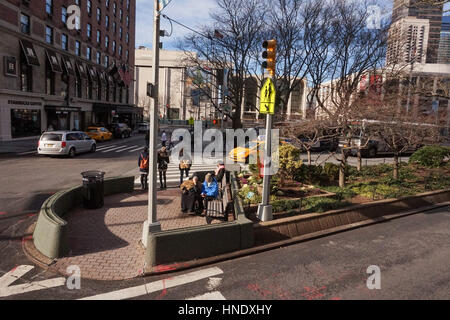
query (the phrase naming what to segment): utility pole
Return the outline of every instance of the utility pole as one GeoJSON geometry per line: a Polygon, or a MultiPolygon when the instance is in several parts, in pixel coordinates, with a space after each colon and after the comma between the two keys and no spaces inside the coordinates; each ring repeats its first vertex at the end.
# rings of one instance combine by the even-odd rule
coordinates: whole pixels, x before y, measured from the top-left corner
{"type": "Polygon", "coordinates": [[[271,162],[272,152],[271,148],[272,140],[271,134],[272,128],[272,121],[275,105],[276,87],[274,86],[276,62],[276,40],[272,39],[273,40],[264,41],[263,46],[267,51],[263,52],[262,57],[268,60],[263,62],[263,68],[269,70],[271,77],[266,82],[261,90],[260,107],[260,113],[266,113],[266,119],[265,145],[264,156],[264,165],[263,188],[262,201],[258,208],[257,217],[262,221],[269,221],[273,220],[272,206],[270,204],[270,192],[271,168],[274,164],[271,162]]]}
{"type": "Polygon", "coordinates": [[[142,242],[145,247],[147,247],[147,240],[150,233],[161,231],[161,225],[159,221],[157,221],[157,147],[158,135],[158,117],[159,109],[158,100],[159,66],[159,53],[160,43],[159,39],[160,35],[160,21],[159,2],[158,0],[154,0],[154,13],[153,36],[153,58],[152,68],[153,78],[153,108],[150,108],[150,112],[149,116],[150,120],[149,147],[149,163],[150,165],[148,179],[149,179],[148,202],[148,219],[144,222],[143,231],[142,242]]]}

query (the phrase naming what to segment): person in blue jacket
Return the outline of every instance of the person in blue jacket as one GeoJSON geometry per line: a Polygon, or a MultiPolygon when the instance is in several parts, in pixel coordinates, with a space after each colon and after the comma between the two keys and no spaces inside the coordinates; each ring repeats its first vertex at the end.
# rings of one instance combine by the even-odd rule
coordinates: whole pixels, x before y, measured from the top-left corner
{"type": "Polygon", "coordinates": [[[209,173],[205,176],[205,180],[202,186],[202,189],[201,194],[204,200],[204,209],[206,210],[209,201],[216,199],[218,198],[219,192],[218,184],[215,178],[214,179],[210,173],[209,173]]]}

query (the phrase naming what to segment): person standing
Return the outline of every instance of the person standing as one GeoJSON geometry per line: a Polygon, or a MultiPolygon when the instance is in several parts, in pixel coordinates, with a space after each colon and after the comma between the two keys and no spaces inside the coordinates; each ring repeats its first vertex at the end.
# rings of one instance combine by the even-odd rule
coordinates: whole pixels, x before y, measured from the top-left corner
{"type": "Polygon", "coordinates": [[[149,158],[148,147],[146,146],[143,151],[140,155],[139,157],[138,164],[140,172],[141,178],[140,176],[141,186],[142,190],[147,190],[148,188],[148,183],[149,163],[149,158]]]}
{"type": "Polygon", "coordinates": [[[163,130],[161,138],[162,147],[166,147],[167,140],[167,136],[165,130],[163,130]]]}
{"type": "Polygon", "coordinates": [[[158,167],[160,182],[160,186],[161,190],[163,190],[167,188],[166,181],[167,183],[166,174],[167,170],[169,161],[169,156],[166,150],[166,147],[162,147],[160,151],[158,153],[157,159],[158,167]]]}
{"type": "Polygon", "coordinates": [[[189,173],[191,166],[191,162],[188,155],[186,154],[185,156],[184,151],[184,149],[181,149],[179,154],[180,164],[179,162],[180,178],[180,186],[183,182],[185,173],[187,179],[189,177],[189,173]]]}

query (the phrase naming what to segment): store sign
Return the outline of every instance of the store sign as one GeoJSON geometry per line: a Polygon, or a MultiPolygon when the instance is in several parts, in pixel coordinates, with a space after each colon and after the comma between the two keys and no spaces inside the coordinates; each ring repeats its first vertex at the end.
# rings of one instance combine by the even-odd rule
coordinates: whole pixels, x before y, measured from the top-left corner
{"type": "Polygon", "coordinates": [[[17,62],[16,57],[6,56],[4,58],[4,72],[6,76],[10,76],[17,77],[17,62]]]}
{"type": "Polygon", "coordinates": [[[8,104],[13,105],[19,105],[36,106],[40,106],[43,104],[40,102],[22,101],[16,100],[8,100],[8,104]]]}

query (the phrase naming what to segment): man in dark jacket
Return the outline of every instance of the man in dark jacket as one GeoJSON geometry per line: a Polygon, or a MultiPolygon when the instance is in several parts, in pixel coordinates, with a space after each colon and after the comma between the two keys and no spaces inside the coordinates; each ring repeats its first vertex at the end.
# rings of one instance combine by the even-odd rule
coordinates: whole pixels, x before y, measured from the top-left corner
{"type": "Polygon", "coordinates": [[[162,147],[158,154],[157,158],[159,175],[160,181],[160,187],[161,189],[165,189],[167,188],[166,181],[166,174],[169,162],[169,155],[166,150],[166,147],[162,147]]]}
{"type": "Polygon", "coordinates": [[[141,178],[140,178],[142,190],[147,190],[148,188],[148,183],[149,163],[149,156],[148,147],[146,146],[143,151],[139,156],[138,164],[141,176],[141,178]]]}

